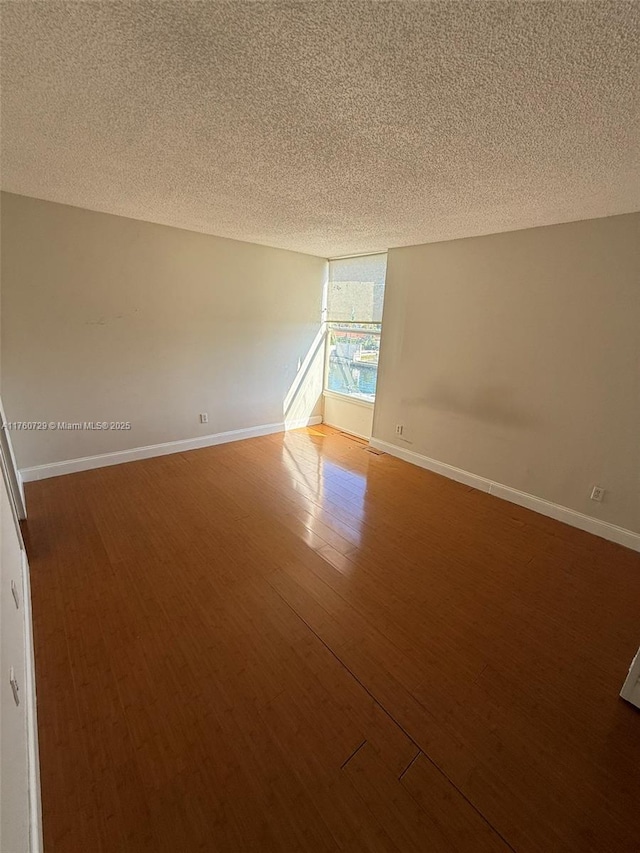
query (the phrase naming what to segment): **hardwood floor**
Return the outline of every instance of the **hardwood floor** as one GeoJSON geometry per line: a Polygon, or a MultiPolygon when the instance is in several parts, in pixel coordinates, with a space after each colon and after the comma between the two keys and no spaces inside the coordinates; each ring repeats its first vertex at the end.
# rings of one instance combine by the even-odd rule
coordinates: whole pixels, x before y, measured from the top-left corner
{"type": "Polygon", "coordinates": [[[640,640],[640,555],[382,454],[325,426],[30,483],[27,487],[29,518],[26,530],[32,577],[45,844],[45,853],[126,853],[138,851],[417,851],[425,853],[639,852],[640,714],[617,696],[640,640]]]}

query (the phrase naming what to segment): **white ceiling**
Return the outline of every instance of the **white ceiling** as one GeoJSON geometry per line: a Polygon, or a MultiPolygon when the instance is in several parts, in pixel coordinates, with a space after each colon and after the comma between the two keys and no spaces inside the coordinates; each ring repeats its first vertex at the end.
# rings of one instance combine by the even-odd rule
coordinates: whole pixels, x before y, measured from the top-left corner
{"type": "Polygon", "coordinates": [[[632,2],[334,2],[59,2],[2,3],[2,187],[9,191],[154,222],[326,256],[346,254],[627,212],[640,208],[638,68],[640,4],[632,2]]]}

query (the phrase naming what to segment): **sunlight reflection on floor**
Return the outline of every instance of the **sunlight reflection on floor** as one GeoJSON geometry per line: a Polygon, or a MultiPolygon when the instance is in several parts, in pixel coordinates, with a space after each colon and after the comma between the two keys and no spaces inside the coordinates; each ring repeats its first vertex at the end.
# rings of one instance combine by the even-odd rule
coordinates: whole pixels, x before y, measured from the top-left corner
{"type": "Polygon", "coordinates": [[[327,434],[308,430],[304,433],[298,432],[285,436],[282,446],[282,458],[284,466],[291,479],[291,488],[305,498],[305,510],[298,516],[303,526],[299,533],[301,539],[341,573],[350,575],[356,567],[352,558],[361,544],[363,523],[365,516],[366,474],[342,466],[321,454],[319,441],[327,438],[327,434]]]}

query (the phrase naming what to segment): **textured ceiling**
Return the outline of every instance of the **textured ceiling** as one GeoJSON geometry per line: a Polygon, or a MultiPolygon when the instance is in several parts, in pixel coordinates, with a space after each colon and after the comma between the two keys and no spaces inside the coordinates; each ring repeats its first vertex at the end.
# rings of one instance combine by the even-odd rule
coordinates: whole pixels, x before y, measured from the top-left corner
{"type": "Polygon", "coordinates": [[[640,208],[638,173],[639,106],[638,96],[640,4],[631,2],[296,2],[11,2],[2,4],[2,188],[12,192],[229,237],[330,256],[621,213],[640,208]]]}

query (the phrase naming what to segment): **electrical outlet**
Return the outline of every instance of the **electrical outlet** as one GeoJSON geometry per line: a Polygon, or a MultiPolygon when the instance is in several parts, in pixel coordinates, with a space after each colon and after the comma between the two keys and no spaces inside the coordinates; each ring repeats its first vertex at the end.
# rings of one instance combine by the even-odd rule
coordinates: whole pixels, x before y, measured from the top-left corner
{"type": "Polygon", "coordinates": [[[598,486],[594,486],[591,493],[591,500],[598,502],[602,502],[605,494],[605,489],[598,486]]]}
{"type": "Polygon", "coordinates": [[[403,425],[401,424],[397,424],[395,428],[395,434],[399,436],[403,435],[403,425]]]}
{"type": "Polygon", "coordinates": [[[208,413],[201,413],[200,416],[200,421],[202,424],[206,424],[209,422],[208,413]]]}

